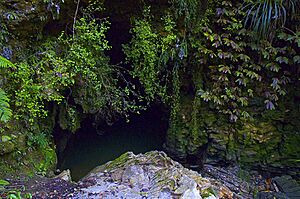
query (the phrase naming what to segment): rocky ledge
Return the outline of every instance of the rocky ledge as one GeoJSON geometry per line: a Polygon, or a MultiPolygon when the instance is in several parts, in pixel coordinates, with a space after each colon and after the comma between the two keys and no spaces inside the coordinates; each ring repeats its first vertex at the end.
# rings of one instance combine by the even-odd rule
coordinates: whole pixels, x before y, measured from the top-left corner
{"type": "Polygon", "coordinates": [[[104,165],[98,167],[93,170],[84,178],[78,183],[81,187],[78,191],[69,195],[72,198],[99,198],[99,196],[106,198],[180,198],[187,199],[191,198],[195,199],[208,198],[232,198],[233,194],[227,187],[212,179],[204,178],[198,173],[185,168],[180,164],[174,161],[164,153],[155,151],[144,154],[135,155],[130,152],[124,154],[117,159],[104,165]]]}
{"type": "MultiPolygon", "coordinates": [[[[99,198],[147,199],[156,199],[160,198],[165,199],[175,198],[190,199],[202,199],[206,198],[210,199],[219,198],[253,198],[253,193],[257,192],[258,184],[253,184],[253,180],[248,182],[241,180],[236,174],[236,168],[226,170],[210,166],[206,166],[203,170],[203,175],[183,167],[182,165],[168,157],[164,152],[153,151],[145,154],[140,154],[136,155],[131,152],[127,152],[115,160],[107,163],[94,169],[85,177],[76,183],[70,181],[70,173],[66,171],[56,177],[51,179],[39,177],[36,177],[28,181],[16,181],[11,180],[11,185],[15,187],[24,187],[25,191],[30,193],[35,198],[70,198],[74,199],[99,198]]],[[[271,193],[270,184],[266,184],[261,190],[266,190],[271,193]]],[[[9,190],[9,185],[5,187],[9,190]]],[[[0,190],[0,198],[1,196],[1,188],[0,190]]]]}

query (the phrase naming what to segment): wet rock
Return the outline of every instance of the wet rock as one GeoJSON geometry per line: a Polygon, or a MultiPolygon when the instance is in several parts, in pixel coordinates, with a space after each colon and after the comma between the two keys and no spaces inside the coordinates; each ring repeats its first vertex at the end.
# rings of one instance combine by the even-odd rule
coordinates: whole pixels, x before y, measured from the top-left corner
{"type": "Polygon", "coordinates": [[[285,193],[285,196],[291,199],[295,199],[300,198],[300,185],[290,176],[280,176],[282,177],[278,177],[274,178],[274,182],[275,182],[278,188],[281,192],[285,193]]]}
{"type": "Polygon", "coordinates": [[[137,186],[140,190],[141,189],[143,188],[143,184],[148,183],[149,180],[145,174],[144,170],[140,167],[136,165],[134,165],[125,169],[125,170],[122,177],[122,182],[125,183],[129,183],[133,186],[137,186]]]}
{"type": "MultiPolygon", "coordinates": [[[[240,168],[237,166],[230,167],[224,168],[216,167],[211,165],[205,164],[201,173],[204,176],[209,177],[213,179],[216,179],[226,186],[236,198],[252,198],[253,193],[257,186],[256,185],[249,174],[244,174],[244,178],[248,178],[247,180],[240,178],[241,172],[240,168]]],[[[224,195],[228,195],[228,190],[223,189],[224,195]]]]}

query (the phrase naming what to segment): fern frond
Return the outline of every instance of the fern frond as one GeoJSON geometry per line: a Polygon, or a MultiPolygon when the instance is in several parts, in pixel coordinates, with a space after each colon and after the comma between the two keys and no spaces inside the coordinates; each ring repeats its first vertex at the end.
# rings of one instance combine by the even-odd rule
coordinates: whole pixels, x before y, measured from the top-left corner
{"type": "Polygon", "coordinates": [[[14,64],[5,58],[1,56],[0,57],[0,68],[4,68],[13,67],[14,65],[14,64]]]}
{"type": "Polygon", "coordinates": [[[10,117],[11,119],[12,114],[12,110],[10,108],[9,101],[10,101],[5,92],[6,91],[3,91],[0,87],[0,122],[5,122],[9,121],[10,117]]]}
{"type": "Polygon", "coordinates": [[[278,28],[284,27],[287,21],[287,18],[290,17],[292,18],[299,10],[300,0],[255,0],[253,1],[245,0],[245,6],[241,9],[246,12],[245,22],[245,26],[257,33],[259,37],[267,38],[270,34],[278,28]]]}

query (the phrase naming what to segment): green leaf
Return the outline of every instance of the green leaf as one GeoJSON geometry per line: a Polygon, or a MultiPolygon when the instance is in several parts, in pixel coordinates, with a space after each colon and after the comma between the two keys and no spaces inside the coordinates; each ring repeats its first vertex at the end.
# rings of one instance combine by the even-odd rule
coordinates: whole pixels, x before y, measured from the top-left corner
{"type": "Polygon", "coordinates": [[[281,57],[277,57],[276,60],[277,62],[282,63],[288,64],[288,62],[289,62],[287,57],[285,57],[279,56],[281,57]]]}
{"type": "Polygon", "coordinates": [[[8,101],[9,103],[9,99],[6,94],[1,88],[0,91],[0,121],[4,122],[8,122],[10,118],[12,115],[12,109],[11,111],[8,101]]]}
{"type": "Polygon", "coordinates": [[[2,142],[6,142],[12,140],[12,138],[10,136],[4,135],[1,137],[2,142]]]}
{"type": "Polygon", "coordinates": [[[277,72],[281,69],[280,68],[279,64],[271,62],[272,63],[269,63],[265,66],[268,68],[272,71],[277,72]]]}
{"type": "Polygon", "coordinates": [[[4,68],[13,67],[14,65],[14,64],[10,62],[10,61],[5,58],[1,56],[0,57],[0,68],[4,68]]]}
{"type": "Polygon", "coordinates": [[[6,186],[10,184],[8,181],[0,179],[0,186],[6,186]]]}
{"type": "Polygon", "coordinates": [[[300,56],[298,55],[293,58],[293,62],[296,64],[300,64],[300,56]]]}

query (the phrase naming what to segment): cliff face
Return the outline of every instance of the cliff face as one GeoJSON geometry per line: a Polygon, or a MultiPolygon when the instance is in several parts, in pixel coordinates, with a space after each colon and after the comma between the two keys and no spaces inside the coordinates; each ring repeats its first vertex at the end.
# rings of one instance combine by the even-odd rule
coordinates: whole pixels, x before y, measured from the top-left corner
{"type": "Polygon", "coordinates": [[[291,94],[284,99],[279,105],[278,110],[268,111],[253,105],[248,108],[253,111],[254,115],[253,120],[244,121],[240,121],[236,123],[231,123],[225,118],[212,111],[207,107],[203,106],[198,112],[196,116],[196,121],[197,137],[193,139],[195,125],[194,124],[195,119],[192,119],[193,114],[193,108],[190,99],[182,100],[179,112],[175,120],[171,121],[167,139],[169,152],[180,158],[187,159],[193,158],[200,159],[200,161],[191,161],[197,164],[201,164],[205,163],[223,165],[235,163],[239,163],[246,168],[253,168],[275,174],[284,173],[299,178],[298,170],[300,166],[299,160],[299,147],[297,146],[300,140],[298,116],[300,115],[298,102],[294,101],[294,97],[298,92],[296,86],[291,86],[291,94]],[[191,146],[199,146],[198,150],[194,151],[190,150],[191,146]]]}
{"type": "Polygon", "coordinates": [[[76,6],[73,1],[67,0],[44,0],[46,1],[38,0],[29,1],[23,0],[4,0],[0,2],[0,21],[1,19],[0,28],[0,53],[7,58],[15,58],[22,55],[24,56],[24,50],[28,50],[46,35],[59,34],[65,27],[66,23],[72,19],[72,16],[76,6]]]}
{"type": "Polygon", "coordinates": [[[0,2],[0,8],[1,30],[1,54],[7,58],[11,59],[15,54],[16,52],[29,47],[28,44],[30,40],[36,38],[41,32],[44,26],[51,17],[51,10],[47,8],[47,4],[41,1],[24,1],[18,0],[16,1],[6,0],[0,2]]]}

